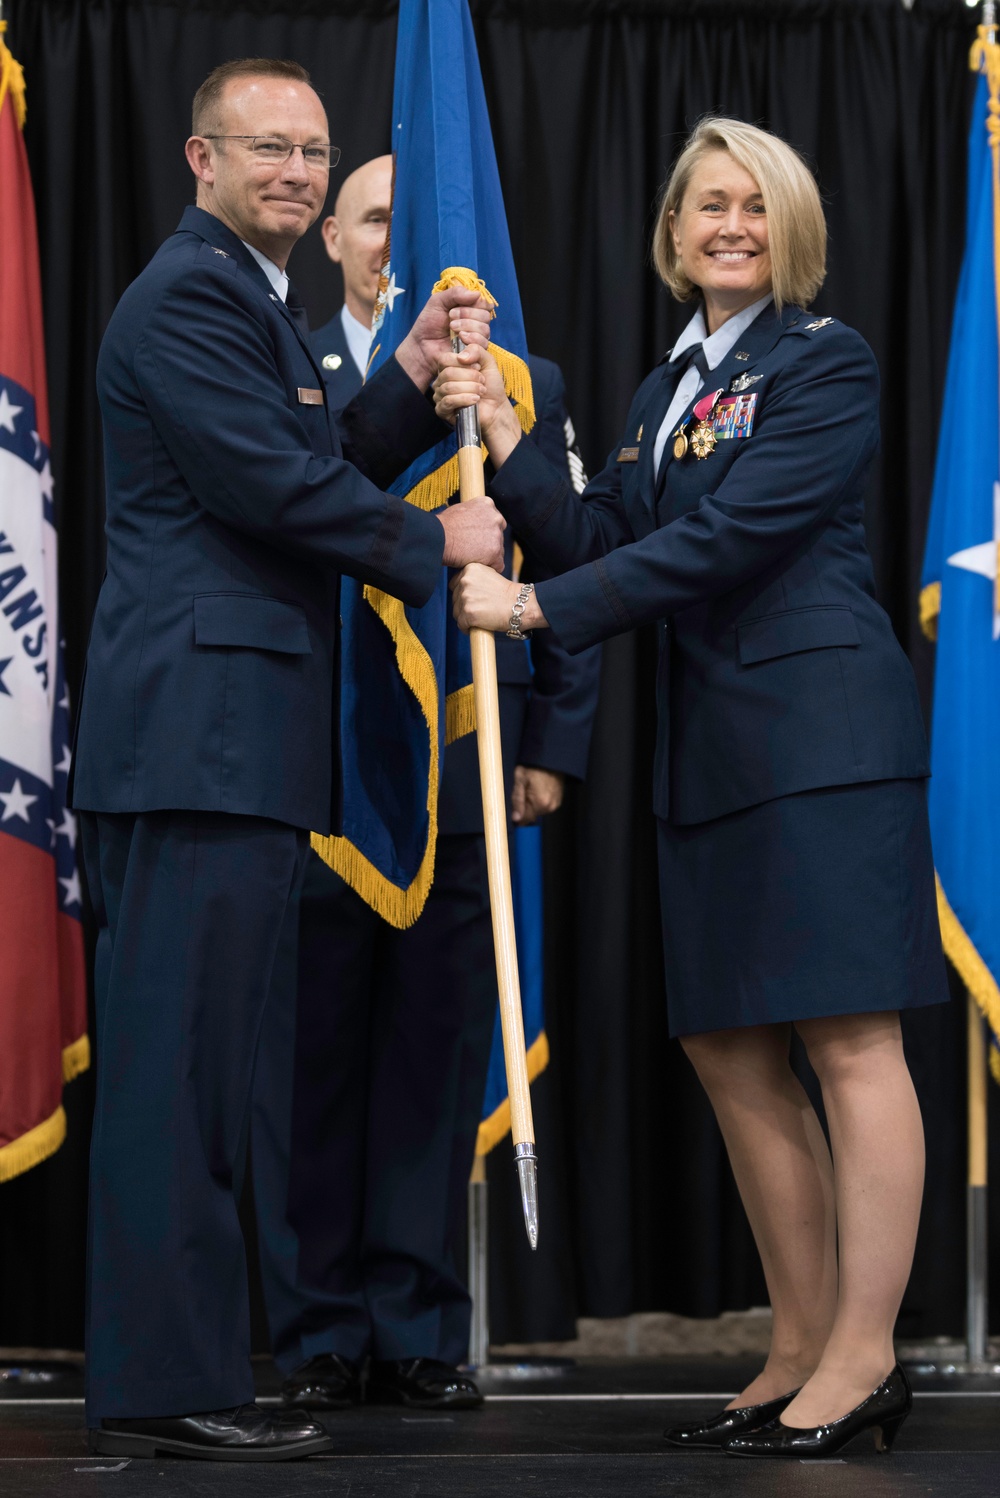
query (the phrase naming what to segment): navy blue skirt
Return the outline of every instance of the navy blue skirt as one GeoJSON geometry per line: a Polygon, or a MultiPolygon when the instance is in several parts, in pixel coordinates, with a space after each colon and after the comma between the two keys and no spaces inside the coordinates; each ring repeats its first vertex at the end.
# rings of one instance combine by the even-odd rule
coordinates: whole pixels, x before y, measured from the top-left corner
{"type": "Polygon", "coordinates": [[[937,912],[924,780],[893,780],[817,789],[777,799],[708,822],[682,827],[658,821],[660,888],[670,1034],[674,1036],[835,1015],[898,1010],[942,1002],[949,998],[937,912]]]}

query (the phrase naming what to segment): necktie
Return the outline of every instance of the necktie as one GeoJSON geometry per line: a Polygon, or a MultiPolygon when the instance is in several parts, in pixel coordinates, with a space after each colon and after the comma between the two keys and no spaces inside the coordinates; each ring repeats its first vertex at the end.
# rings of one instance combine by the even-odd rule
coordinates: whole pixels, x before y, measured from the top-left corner
{"type": "Polygon", "coordinates": [[[285,303],[287,309],[303,336],[308,338],[309,328],[306,310],[293,284],[289,282],[285,303]]]}
{"type": "Polygon", "coordinates": [[[684,362],[681,373],[681,377],[693,366],[698,370],[703,379],[707,379],[709,372],[703,343],[699,343],[688,350],[686,358],[682,355],[684,362]]]}
{"type": "MultiPolygon", "coordinates": [[[[699,343],[691,348],[676,361],[679,372],[675,391],[691,368],[697,369],[703,381],[707,379],[709,372],[703,344],[699,343]]],[[[672,452],[673,433],[668,433],[661,455],[656,477],[655,493],[658,500],[662,485],[664,474],[672,452]]]]}

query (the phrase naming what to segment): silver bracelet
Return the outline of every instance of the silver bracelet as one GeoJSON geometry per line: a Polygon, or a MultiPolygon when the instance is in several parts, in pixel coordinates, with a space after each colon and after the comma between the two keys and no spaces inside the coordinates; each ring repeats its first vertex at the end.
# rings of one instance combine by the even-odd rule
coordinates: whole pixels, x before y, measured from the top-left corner
{"type": "Polygon", "coordinates": [[[534,585],[530,582],[521,586],[514,604],[506,633],[508,637],[517,640],[527,640],[530,636],[531,631],[523,631],[521,627],[521,619],[524,613],[527,601],[534,591],[534,585]]]}

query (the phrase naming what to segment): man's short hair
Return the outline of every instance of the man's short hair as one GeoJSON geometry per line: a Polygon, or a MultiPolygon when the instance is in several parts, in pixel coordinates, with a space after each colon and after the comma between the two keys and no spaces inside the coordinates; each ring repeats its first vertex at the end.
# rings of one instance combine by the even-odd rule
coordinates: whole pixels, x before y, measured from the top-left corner
{"type": "Polygon", "coordinates": [[[237,78],[268,77],[286,78],[312,86],[310,75],[302,65],[292,60],[254,57],[226,62],[215,68],[202,83],[194,96],[192,111],[192,134],[204,136],[219,128],[223,92],[230,81],[237,78]]]}

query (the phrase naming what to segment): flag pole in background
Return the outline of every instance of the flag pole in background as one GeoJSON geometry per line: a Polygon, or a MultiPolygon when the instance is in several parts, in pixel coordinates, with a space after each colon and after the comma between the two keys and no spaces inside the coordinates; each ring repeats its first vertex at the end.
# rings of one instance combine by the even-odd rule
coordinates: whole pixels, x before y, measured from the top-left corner
{"type": "Polygon", "coordinates": [[[920,599],[921,625],[937,646],[931,745],[930,819],[937,879],[938,908],[945,951],[968,990],[967,1037],[968,1095],[966,1361],[937,1367],[947,1373],[1000,1374],[1000,1365],[990,1361],[988,1334],[988,1069],[1000,1081],[1000,792],[995,759],[1000,727],[1000,60],[994,0],[986,0],[969,64],[979,75],[969,141],[965,250],[955,307],[920,599]],[[971,400],[984,421],[975,435],[967,436],[962,420],[971,400]]]}

